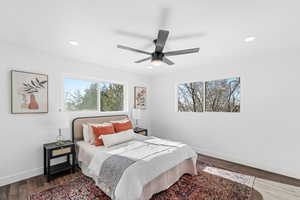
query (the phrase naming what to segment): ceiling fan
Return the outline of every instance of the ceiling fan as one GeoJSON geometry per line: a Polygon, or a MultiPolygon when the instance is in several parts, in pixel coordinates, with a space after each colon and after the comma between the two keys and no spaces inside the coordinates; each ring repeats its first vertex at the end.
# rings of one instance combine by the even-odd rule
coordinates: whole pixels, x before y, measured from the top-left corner
{"type": "Polygon", "coordinates": [[[163,52],[164,47],[167,40],[168,39],[169,31],[165,30],[159,30],[157,38],[153,41],[155,45],[155,51],[151,53],[152,52],[149,52],[137,49],[122,45],[117,45],[117,49],[118,48],[135,52],[145,54],[150,56],[134,62],[137,63],[141,63],[150,60],[153,65],[160,65],[162,62],[171,65],[176,64],[166,57],[168,56],[173,56],[187,54],[195,53],[199,52],[199,48],[195,48],[180,50],[173,51],[163,52]]]}

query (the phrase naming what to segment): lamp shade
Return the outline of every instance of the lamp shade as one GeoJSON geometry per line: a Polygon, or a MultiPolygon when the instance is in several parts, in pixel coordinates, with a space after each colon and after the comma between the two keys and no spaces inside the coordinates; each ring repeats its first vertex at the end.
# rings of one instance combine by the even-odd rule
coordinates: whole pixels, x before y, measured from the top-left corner
{"type": "Polygon", "coordinates": [[[65,128],[69,128],[70,126],[70,124],[68,116],[63,112],[56,112],[52,114],[51,113],[50,120],[51,125],[57,128],[61,128],[61,129],[65,128]]]}
{"type": "Polygon", "coordinates": [[[139,109],[133,109],[132,114],[132,118],[135,119],[141,119],[141,110],[139,109]]]}

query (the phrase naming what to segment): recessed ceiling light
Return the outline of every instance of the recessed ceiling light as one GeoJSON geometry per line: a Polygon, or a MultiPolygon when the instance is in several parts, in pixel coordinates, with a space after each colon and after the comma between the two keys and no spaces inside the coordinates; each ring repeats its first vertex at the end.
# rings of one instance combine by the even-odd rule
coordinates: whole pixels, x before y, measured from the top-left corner
{"type": "Polygon", "coordinates": [[[69,44],[74,46],[78,46],[80,44],[78,42],[74,41],[69,41],[69,44]]]}
{"type": "Polygon", "coordinates": [[[243,40],[246,42],[251,42],[255,40],[257,38],[255,37],[251,36],[246,38],[243,40]]]}

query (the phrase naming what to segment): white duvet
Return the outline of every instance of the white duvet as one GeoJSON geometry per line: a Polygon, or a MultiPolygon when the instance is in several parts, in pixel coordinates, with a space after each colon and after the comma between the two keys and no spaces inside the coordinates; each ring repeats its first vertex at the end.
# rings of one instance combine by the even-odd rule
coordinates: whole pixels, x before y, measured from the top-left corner
{"type": "Polygon", "coordinates": [[[134,159],[139,160],[127,168],[124,172],[116,187],[114,195],[116,200],[140,200],[142,195],[143,189],[145,185],[155,178],[184,161],[187,159],[193,159],[194,163],[196,163],[197,154],[187,145],[181,143],[164,140],[152,137],[144,141],[133,140],[110,148],[105,148],[105,151],[95,151],[91,160],[87,168],[84,172],[87,175],[93,177],[97,185],[100,185],[97,178],[99,175],[103,162],[112,154],[123,156],[134,159]]]}

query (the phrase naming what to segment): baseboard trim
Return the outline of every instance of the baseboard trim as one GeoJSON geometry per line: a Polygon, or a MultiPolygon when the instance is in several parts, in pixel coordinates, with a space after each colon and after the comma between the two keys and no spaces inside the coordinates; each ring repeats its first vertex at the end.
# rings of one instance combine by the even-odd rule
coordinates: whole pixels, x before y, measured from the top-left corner
{"type": "Polygon", "coordinates": [[[12,175],[1,177],[0,178],[0,186],[6,185],[20,181],[26,179],[43,174],[43,168],[36,168],[34,169],[28,170],[17,173],[12,175]]]}
{"type": "Polygon", "coordinates": [[[285,176],[298,179],[300,180],[300,176],[293,173],[287,172],[281,171],[283,170],[273,168],[271,169],[265,166],[260,166],[254,163],[252,163],[242,160],[237,159],[232,156],[223,153],[217,152],[211,152],[198,147],[192,146],[191,146],[197,153],[213,157],[215,158],[224,160],[247,166],[261,170],[268,172],[274,173],[285,176]]]}

